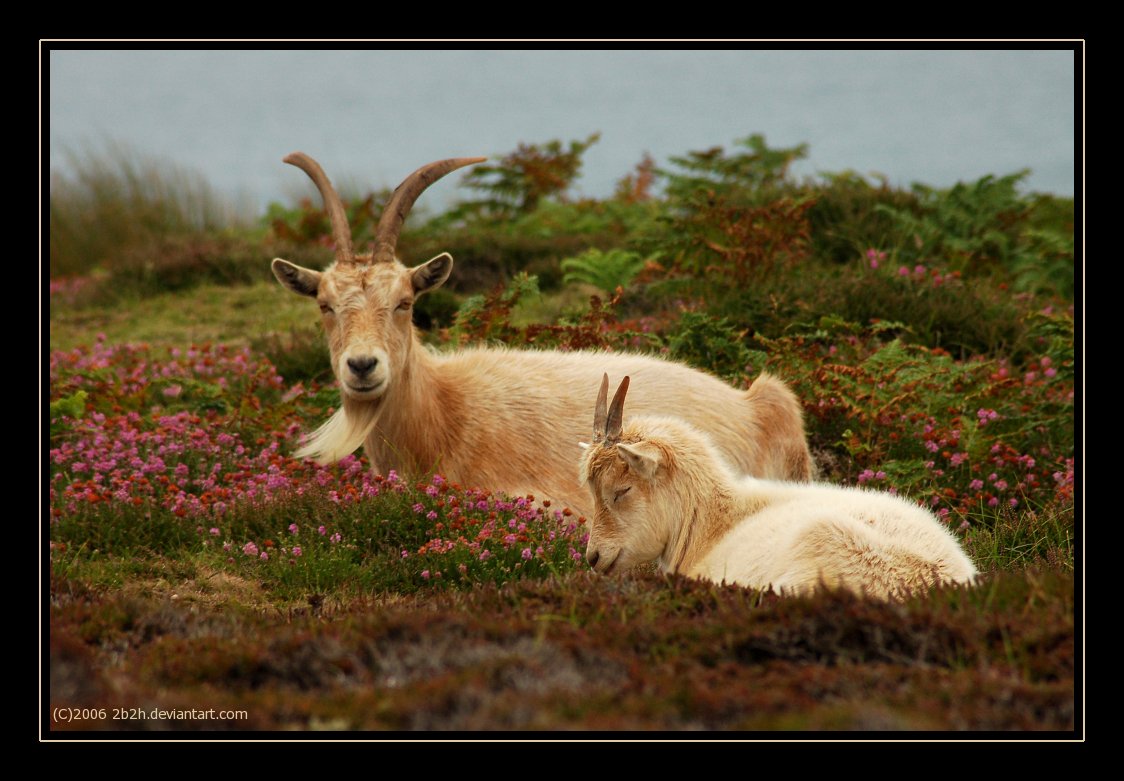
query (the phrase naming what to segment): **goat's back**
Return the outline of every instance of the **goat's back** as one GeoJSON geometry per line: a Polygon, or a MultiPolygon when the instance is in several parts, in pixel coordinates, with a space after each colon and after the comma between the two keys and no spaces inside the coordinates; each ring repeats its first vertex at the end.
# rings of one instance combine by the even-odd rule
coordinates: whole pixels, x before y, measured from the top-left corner
{"type": "Polygon", "coordinates": [[[820,585],[839,586],[881,597],[900,595],[907,591],[923,589],[937,582],[970,582],[978,572],[950,531],[929,512],[901,498],[882,492],[820,484],[796,485],[747,479],[743,484],[765,507],[739,522],[705,557],[690,575],[762,588],[771,585],[777,590],[799,593],[809,592],[820,585]]]}
{"type": "MultiPolygon", "coordinates": [[[[734,468],[745,474],[799,480],[808,480],[811,464],[804,433],[801,407],[785,384],[765,374],[758,377],[748,392],[734,388],[712,376],[682,364],[636,354],[590,351],[563,352],[480,348],[429,356],[441,368],[436,374],[449,392],[437,394],[456,406],[446,417],[457,430],[443,432],[449,443],[433,467],[455,481],[516,493],[536,490],[589,516],[591,508],[587,490],[579,485],[577,475],[578,443],[590,440],[595,399],[603,375],[633,378],[628,407],[637,414],[677,414],[705,433],[734,468]]],[[[394,464],[394,452],[378,452],[380,463],[394,464]]]]}

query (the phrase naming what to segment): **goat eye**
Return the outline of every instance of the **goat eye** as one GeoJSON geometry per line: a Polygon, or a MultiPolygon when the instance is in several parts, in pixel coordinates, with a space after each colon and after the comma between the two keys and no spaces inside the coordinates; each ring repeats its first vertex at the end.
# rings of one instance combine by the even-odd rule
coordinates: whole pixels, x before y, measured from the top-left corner
{"type": "Polygon", "coordinates": [[[321,313],[324,314],[333,313],[334,311],[331,306],[325,303],[320,303],[319,305],[321,313]]]}
{"type": "Polygon", "coordinates": [[[614,501],[618,501],[626,494],[631,490],[631,486],[618,489],[614,492],[614,501]]]}
{"type": "Polygon", "coordinates": [[[407,299],[400,302],[397,307],[398,311],[406,311],[410,309],[412,305],[412,300],[407,299]]]}

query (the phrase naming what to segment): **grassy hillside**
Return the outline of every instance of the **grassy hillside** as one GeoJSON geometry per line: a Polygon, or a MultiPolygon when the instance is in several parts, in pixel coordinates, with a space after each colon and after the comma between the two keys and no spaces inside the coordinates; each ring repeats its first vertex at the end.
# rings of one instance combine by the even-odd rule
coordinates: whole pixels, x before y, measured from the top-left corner
{"type": "MultiPolygon", "coordinates": [[[[52,183],[48,459],[43,602],[50,629],[45,730],[320,730],[1016,730],[1072,735],[1083,726],[1074,620],[1081,590],[1076,485],[1073,202],[1020,191],[1021,173],[950,188],[899,190],[847,173],[797,183],[786,170],[804,149],[774,150],[754,136],[734,146],[673,158],[664,169],[647,159],[603,202],[566,198],[587,142],[524,147],[466,178],[475,194],[449,212],[410,224],[399,253],[417,261],[449,249],[458,264],[447,287],[418,300],[416,323],[439,350],[484,341],[543,347],[643,350],[683,360],[741,387],[764,369],[790,382],[804,405],[810,441],[824,480],[893,490],[928,506],[958,535],[984,575],[975,588],[943,588],[891,605],[833,593],[798,599],[642,572],[597,579],[583,562],[586,521],[568,510],[423,475],[372,475],[361,452],[327,468],[291,458],[300,437],[338,405],[315,306],[272,283],[267,263],[278,255],[316,268],[331,260],[320,204],[275,205],[259,220],[233,219],[194,178],[122,159],[90,162],[81,181],[52,183]],[[93,235],[88,214],[145,217],[144,228],[93,235]]],[[[358,243],[369,237],[384,196],[379,192],[347,203],[358,243]]]]}

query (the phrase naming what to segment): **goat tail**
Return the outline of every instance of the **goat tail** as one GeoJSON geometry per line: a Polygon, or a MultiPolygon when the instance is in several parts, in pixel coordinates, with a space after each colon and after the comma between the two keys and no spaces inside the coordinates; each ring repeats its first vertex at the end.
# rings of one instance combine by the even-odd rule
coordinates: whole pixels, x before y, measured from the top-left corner
{"type": "Polygon", "coordinates": [[[321,465],[327,465],[339,461],[360,447],[377,422],[380,406],[375,404],[351,401],[345,398],[341,407],[323,424],[310,435],[304,445],[293,454],[296,459],[312,458],[321,465]]]}
{"type": "Polygon", "coordinates": [[[815,479],[818,471],[808,448],[804,429],[803,410],[798,398],[787,384],[775,376],[762,372],[755,379],[746,393],[746,398],[752,407],[755,420],[761,435],[758,441],[770,444],[765,450],[771,454],[772,463],[767,465],[762,475],[778,479],[798,481],[810,481],[815,479]]]}

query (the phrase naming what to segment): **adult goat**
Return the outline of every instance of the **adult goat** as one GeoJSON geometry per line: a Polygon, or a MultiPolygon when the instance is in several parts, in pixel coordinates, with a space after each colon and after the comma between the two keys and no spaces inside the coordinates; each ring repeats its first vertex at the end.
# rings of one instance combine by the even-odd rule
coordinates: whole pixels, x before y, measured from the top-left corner
{"type": "Polygon", "coordinates": [[[336,262],[320,273],[277,258],[272,261],[273,273],[285,288],[318,301],[343,404],[295,455],[331,464],[363,445],[375,471],[393,469],[413,477],[436,471],[456,482],[514,494],[535,493],[588,515],[590,504],[574,473],[575,444],[583,431],[577,421],[593,400],[589,391],[604,372],[627,373],[644,381],[633,403],[642,411],[674,409],[711,436],[731,463],[748,474],[805,481],[813,474],[799,403],[783,382],[761,373],[747,391],[738,390],[705,373],[676,363],[636,354],[479,348],[440,353],[422,345],[411,320],[416,297],[443,284],[454,264],[448,252],[409,268],[395,257],[396,242],[407,214],[422,191],[443,175],[486,158],[456,158],[435,162],[415,170],[393,193],[378,224],[372,253],[356,255],[342,202],[318,162],[298,151],[283,160],[302,169],[318,187],[329,215],[335,242],[336,262]]]}

